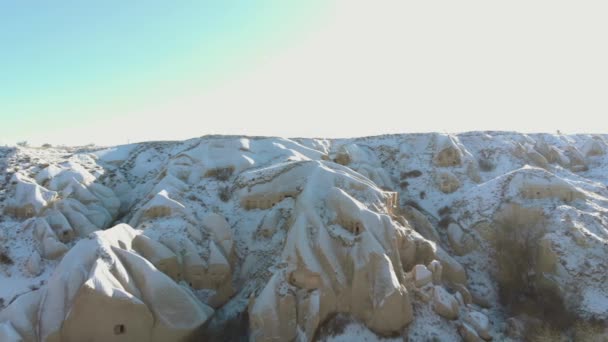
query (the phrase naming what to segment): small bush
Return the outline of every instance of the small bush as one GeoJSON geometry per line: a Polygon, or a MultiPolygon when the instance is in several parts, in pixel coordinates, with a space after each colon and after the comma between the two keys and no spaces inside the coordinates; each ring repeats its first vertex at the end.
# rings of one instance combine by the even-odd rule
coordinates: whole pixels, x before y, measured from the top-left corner
{"type": "Polygon", "coordinates": [[[231,190],[229,186],[224,186],[219,188],[219,194],[218,194],[221,201],[226,202],[230,199],[231,195],[231,190]]]}
{"type": "Polygon", "coordinates": [[[564,333],[556,329],[548,324],[541,324],[543,325],[533,327],[526,329],[524,340],[532,342],[566,342],[569,340],[564,333]]]}
{"type": "Polygon", "coordinates": [[[53,146],[51,145],[52,144],[46,143],[41,146],[41,147],[45,149],[51,148],[53,146]]]}
{"type": "Polygon", "coordinates": [[[605,327],[608,327],[608,322],[579,322],[574,325],[573,332],[573,341],[590,342],[603,342],[608,341],[608,329],[605,327]]]}
{"type": "Polygon", "coordinates": [[[30,144],[26,141],[19,141],[21,142],[17,142],[17,146],[22,147],[28,147],[29,145],[30,144]]]}
{"type": "Polygon", "coordinates": [[[545,282],[542,273],[537,271],[537,266],[540,242],[546,232],[547,223],[543,213],[540,209],[526,208],[516,204],[508,204],[495,218],[495,245],[497,266],[497,279],[499,287],[499,298],[504,305],[516,314],[525,314],[538,319],[558,331],[564,331],[573,325],[576,317],[566,306],[560,294],[558,289],[545,282]]]}
{"type": "Polygon", "coordinates": [[[409,182],[405,181],[401,181],[400,184],[401,189],[405,190],[409,186],[409,182]]]}
{"type": "Polygon", "coordinates": [[[574,324],[571,329],[566,329],[565,327],[545,322],[529,322],[524,332],[524,340],[532,342],[564,342],[568,341],[585,342],[604,342],[608,341],[608,332],[605,322],[580,321],[574,324]]]}
{"type": "Polygon", "coordinates": [[[478,161],[478,165],[480,170],[485,172],[489,172],[495,169],[495,165],[494,164],[491,160],[487,159],[479,159],[478,161]]]}
{"type": "Polygon", "coordinates": [[[218,168],[210,170],[207,172],[207,176],[216,178],[217,180],[222,181],[227,181],[232,175],[234,171],[234,167],[228,167],[224,168],[218,168]]]}
{"type": "Polygon", "coordinates": [[[494,152],[490,150],[484,150],[480,151],[481,155],[478,161],[478,165],[480,170],[485,172],[489,172],[495,169],[496,166],[493,157],[494,152]]]}
{"type": "Polygon", "coordinates": [[[438,223],[438,225],[440,228],[447,229],[450,223],[454,222],[453,218],[452,217],[448,215],[441,218],[441,219],[438,223]]]}
{"type": "Polygon", "coordinates": [[[414,178],[420,177],[422,174],[422,172],[418,170],[414,170],[406,172],[401,172],[400,177],[401,179],[414,178]]]}
{"type": "Polygon", "coordinates": [[[345,330],[348,325],[354,322],[352,318],[346,315],[340,314],[334,314],[329,317],[323,322],[319,326],[316,331],[314,340],[320,340],[324,339],[328,337],[334,337],[343,334],[345,330]]]}
{"type": "Polygon", "coordinates": [[[525,208],[518,205],[509,205],[500,212],[495,221],[496,225],[495,234],[496,259],[498,266],[498,279],[501,297],[506,303],[510,303],[520,295],[534,295],[535,290],[533,278],[538,249],[538,243],[546,231],[544,218],[541,211],[525,208]]]}
{"type": "Polygon", "coordinates": [[[243,310],[242,312],[226,315],[221,320],[214,320],[199,329],[200,333],[193,336],[195,341],[239,341],[243,342],[248,340],[246,337],[250,335],[249,328],[249,315],[247,310],[243,310]]]}
{"type": "Polygon", "coordinates": [[[4,251],[0,251],[0,264],[11,265],[14,263],[14,262],[10,256],[4,251]]]}
{"type": "Polygon", "coordinates": [[[418,203],[414,201],[410,200],[406,200],[404,203],[404,206],[410,206],[414,208],[419,211],[423,210],[422,209],[418,203]]]}
{"type": "Polygon", "coordinates": [[[425,191],[421,191],[419,194],[420,199],[425,199],[426,195],[426,192],[425,191]]]}
{"type": "Polygon", "coordinates": [[[438,211],[439,216],[442,217],[446,216],[451,214],[451,208],[447,206],[441,207],[438,211]]]}

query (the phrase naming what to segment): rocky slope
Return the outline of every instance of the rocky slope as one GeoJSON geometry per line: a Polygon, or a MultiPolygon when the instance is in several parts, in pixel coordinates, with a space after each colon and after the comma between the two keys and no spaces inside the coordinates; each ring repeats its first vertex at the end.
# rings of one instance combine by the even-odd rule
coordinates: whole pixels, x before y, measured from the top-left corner
{"type": "Polygon", "coordinates": [[[185,341],[189,340],[320,341],[360,340],[469,341],[577,340],[604,341],[608,338],[608,136],[525,134],[501,132],[474,132],[455,135],[435,134],[407,134],[348,139],[299,139],[211,136],[179,142],[150,142],[107,148],[0,148],[0,341],[185,341]]]}

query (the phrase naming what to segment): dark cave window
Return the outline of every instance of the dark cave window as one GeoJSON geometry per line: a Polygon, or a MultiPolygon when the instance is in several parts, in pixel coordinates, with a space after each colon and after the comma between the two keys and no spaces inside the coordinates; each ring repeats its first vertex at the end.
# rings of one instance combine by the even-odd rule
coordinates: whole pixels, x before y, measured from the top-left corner
{"type": "Polygon", "coordinates": [[[124,324],[118,324],[114,326],[114,333],[115,335],[119,335],[124,334],[126,329],[124,324]]]}

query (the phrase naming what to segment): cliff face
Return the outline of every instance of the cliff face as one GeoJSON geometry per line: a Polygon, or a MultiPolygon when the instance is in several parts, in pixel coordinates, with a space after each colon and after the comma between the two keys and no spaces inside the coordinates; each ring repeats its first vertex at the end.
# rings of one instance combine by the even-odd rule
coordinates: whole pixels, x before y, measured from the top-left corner
{"type": "Polygon", "coordinates": [[[0,341],[252,340],[263,341],[366,339],[388,340],[406,337],[413,341],[438,339],[442,341],[521,340],[548,331],[572,338],[584,333],[601,339],[608,316],[608,165],[606,136],[526,134],[499,132],[475,132],[456,135],[434,134],[411,134],[335,140],[213,136],[179,142],[151,142],[100,149],[58,148],[0,149],[0,254],[0,341]]]}

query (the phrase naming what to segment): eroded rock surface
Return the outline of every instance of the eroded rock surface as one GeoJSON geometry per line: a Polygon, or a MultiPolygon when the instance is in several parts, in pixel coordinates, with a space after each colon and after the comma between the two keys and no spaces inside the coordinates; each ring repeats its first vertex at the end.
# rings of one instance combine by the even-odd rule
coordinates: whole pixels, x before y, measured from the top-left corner
{"type": "Polygon", "coordinates": [[[339,325],[358,326],[364,336],[408,338],[413,341],[439,340],[444,341],[525,340],[527,330],[541,322],[563,327],[562,335],[580,336],[581,331],[602,339],[608,334],[602,326],[608,319],[608,206],[606,136],[529,135],[500,132],[474,132],[459,134],[417,134],[334,140],[212,136],[180,142],[151,142],[103,149],[67,148],[0,148],[0,323],[0,341],[182,341],[247,339],[254,341],[314,341],[349,333],[339,330],[339,325]]]}

